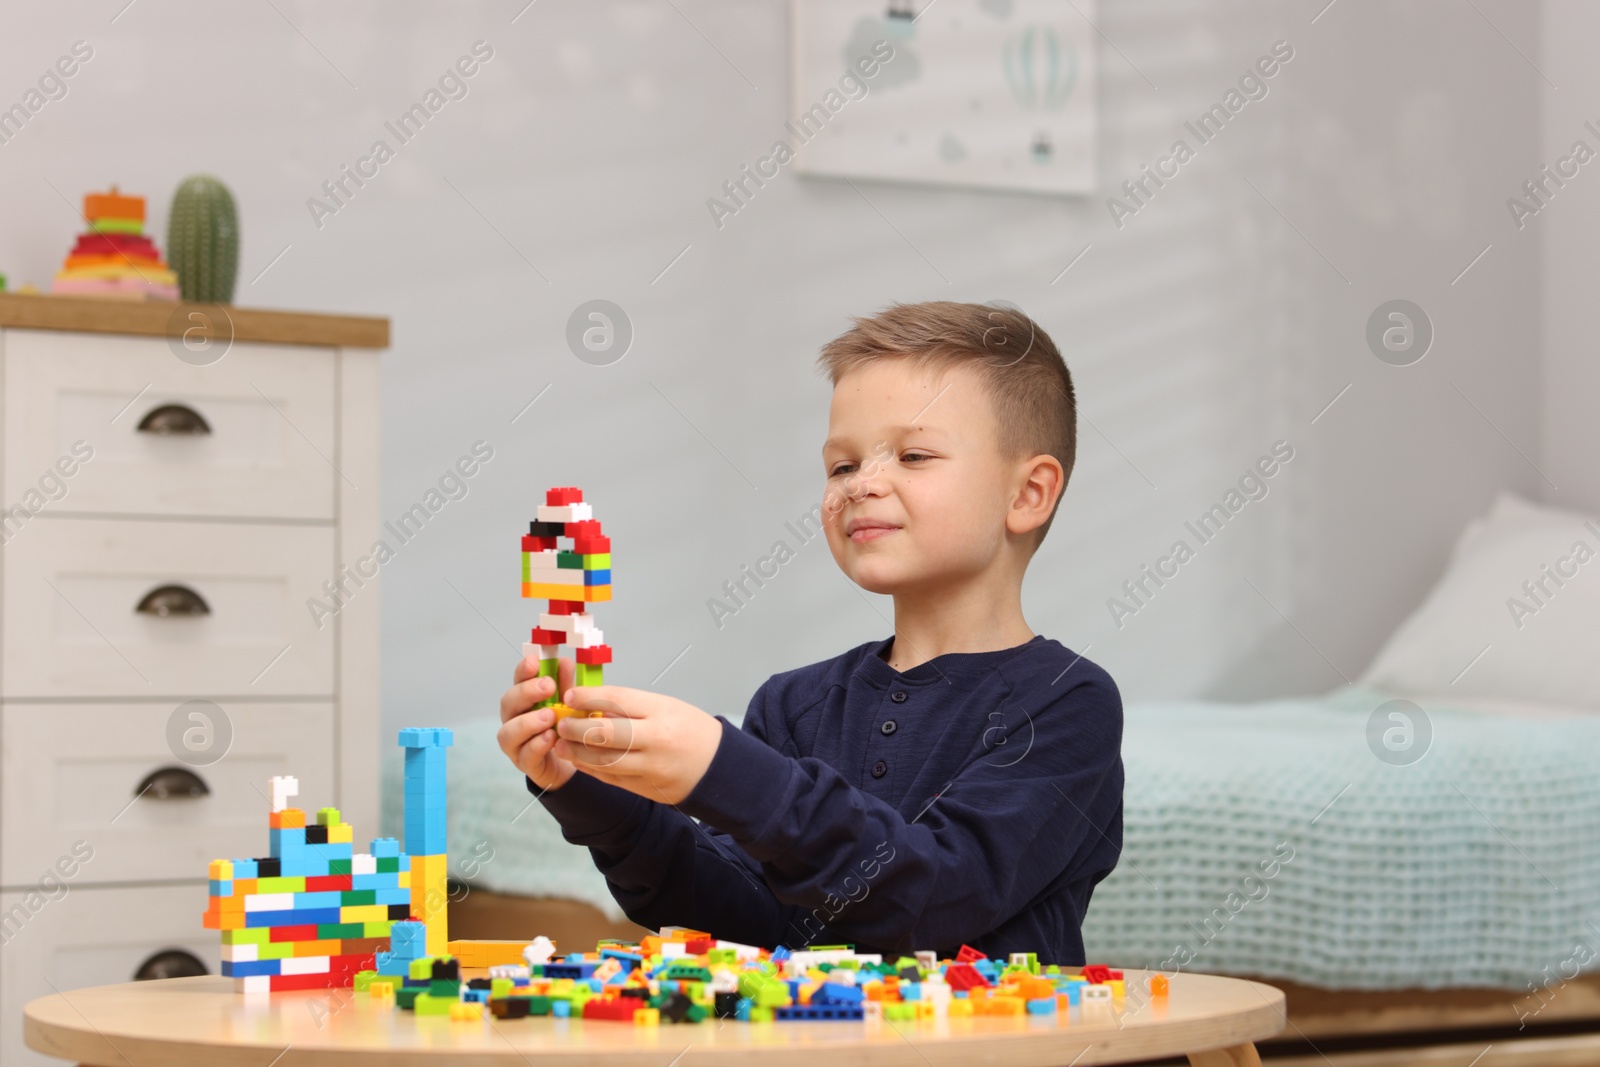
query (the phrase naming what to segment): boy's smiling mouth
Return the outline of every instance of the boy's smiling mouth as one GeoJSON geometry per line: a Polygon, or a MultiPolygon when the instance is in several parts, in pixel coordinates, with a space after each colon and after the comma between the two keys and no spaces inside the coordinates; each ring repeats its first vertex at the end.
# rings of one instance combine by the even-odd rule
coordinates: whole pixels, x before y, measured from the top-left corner
{"type": "Polygon", "coordinates": [[[851,520],[847,525],[846,534],[853,543],[863,543],[879,539],[899,529],[896,525],[878,519],[859,518],[851,520]]]}

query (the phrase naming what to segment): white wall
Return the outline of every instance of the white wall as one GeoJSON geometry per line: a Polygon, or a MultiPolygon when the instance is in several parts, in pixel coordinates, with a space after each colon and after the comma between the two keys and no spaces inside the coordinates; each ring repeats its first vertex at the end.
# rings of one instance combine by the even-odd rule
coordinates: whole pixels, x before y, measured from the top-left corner
{"type": "MultiPolygon", "coordinates": [[[[1593,311],[1600,282],[1600,252],[1593,239],[1600,223],[1600,178],[1591,162],[1559,188],[1535,217],[1524,220],[1524,232],[1533,232],[1541,245],[1543,362],[1541,465],[1555,485],[1542,484],[1543,496],[1553,504],[1600,512],[1600,427],[1594,415],[1600,400],[1600,352],[1593,311]]],[[[1583,125],[1589,121],[1600,129],[1600,77],[1589,46],[1600,39],[1600,7],[1574,0],[1545,0],[1540,59],[1555,86],[1541,85],[1542,112],[1537,163],[1554,165],[1581,139],[1600,152],[1600,138],[1583,125]]]]}
{"type": "MultiPolygon", "coordinates": [[[[395,342],[385,364],[384,515],[399,515],[479,438],[496,457],[385,570],[385,718],[391,726],[491,717],[537,605],[517,598],[516,536],[549,484],[585,486],[616,542],[616,599],[596,612],[619,653],[611,680],[658,687],[735,718],[764,677],[889,633],[889,605],[850,588],[818,540],[719,631],[705,602],[818,501],[828,389],[811,367],[817,347],[858,315],[895,300],[1007,298],[1036,315],[1065,351],[1081,395],[1080,462],[1025,596],[1030,623],[1109,667],[1128,696],[1319,691],[1355,674],[1433,579],[1452,535],[1502,484],[1537,493],[1540,479],[1451,385],[1531,455],[1538,439],[1538,254],[1506,229],[1501,200],[1549,154],[1536,133],[1540,78],[1478,13],[1453,3],[1338,3],[1311,25],[1320,3],[1103,2],[1101,176],[1111,189],[1155,157],[1280,38],[1297,54],[1231,125],[1120,231],[1100,198],[1054,199],[860,183],[871,205],[844,183],[783,175],[719,232],[703,201],[773,139],[787,116],[785,6],[772,0],[536,4],[506,3],[316,5],[278,0],[277,6],[140,2],[120,14],[35,6],[9,16],[0,47],[0,98],[9,101],[76,39],[91,41],[96,56],[0,155],[0,266],[16,283],[46,280],[80,225],[68,201],[111,182],[150,196],[158,236],[172,185],[197,169],[221,174],[240,198],[245,239],[239,303],[390,314],[395,342]],[[1272,487],[1122,630],[1104,603],[1280,437],[1297,450],[1272,487]],[[305,203],[480,38],[495,49],[464,100],[452,101],[320,230],[305,203]],[[1419,301],[1439,325],[1434,352],[1410,369],[1380,365],[1361,340],[1368,312],[1396,295],[1419,301]],[[580,364],[562,341],[568,312],[594,296],[620,302],[638,328],[632,352],[611,368],[580,364]],[[1450,281],[1490,241],[1495,248],[1455,286],[1450,281]],[[1310,420],[1348,382],[1354,387],[1312,427],[1310,420]]],[[[1480,0],[1479,7],[1526,52],[1538,51],[1528,7],[1480,0]]]]}
{"type": "Polygon", "coordinates": [[[1294,112],[1281,209],[1305,233],[1288,246],[1296,309],[1285,358],[1302,370],[1294,419],[1307,445],[1293,539],[1287,547],[1298,607],[1268,637],[1216,692],[1244,696],[1332,686],[1359,675],[1384,639],[1436,581],[1457,533],[1503,487],[1539,497],[1540,344],[1538,235],[1510,227],[1504,201],[1545,157],[1537,135],[1540,94],[1538,8],[1524,3],[1460,5],[1448,2],[1325,4],[1298,5],[1306,63],[1285,89],[1294,112]],[[1415,301],[1430,315],[1436,331],[1432,351],[1412,367],[1393,367],[1376,360],[1363,339],[1367,318],[1377,306],[1395,297],[1415,301]],[[1352,388],[1312,426],[1308,422],[1347,385],[1352,388]]]}

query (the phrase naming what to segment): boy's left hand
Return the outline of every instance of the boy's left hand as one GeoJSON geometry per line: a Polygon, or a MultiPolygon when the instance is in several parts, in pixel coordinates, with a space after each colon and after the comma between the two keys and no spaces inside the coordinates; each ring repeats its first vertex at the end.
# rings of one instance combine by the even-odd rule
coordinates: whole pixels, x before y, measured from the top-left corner
{"type": "Polygon", "coordinates": [[[647,798],[676,805],[689,795],[706,772],[719,746],[723,727],[718,719],[691,704],[661,694],[624,687],[604,685],[568,689],[563,703],[586,714],[562,719],[555,725],[559,739],[552,751],[583,772],[647,798]],[[604,712],[604,718],[585,717],[591,711],[604,712]]]}

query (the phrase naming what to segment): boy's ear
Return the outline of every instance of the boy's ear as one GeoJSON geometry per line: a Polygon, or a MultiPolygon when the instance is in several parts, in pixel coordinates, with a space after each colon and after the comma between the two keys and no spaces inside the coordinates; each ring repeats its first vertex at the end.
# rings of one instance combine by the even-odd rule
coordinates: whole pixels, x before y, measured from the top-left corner
{"type": "Polygon", "coordinates": [[[1064,470],[1059,460],[1047,453],[1029,458],[1022,466],[1022,481],[1015,501],[1007,516],[1008,531],[1017,534],[1025,533],[1041,527],[1051,516],[1064,485],[1064,470]]]}

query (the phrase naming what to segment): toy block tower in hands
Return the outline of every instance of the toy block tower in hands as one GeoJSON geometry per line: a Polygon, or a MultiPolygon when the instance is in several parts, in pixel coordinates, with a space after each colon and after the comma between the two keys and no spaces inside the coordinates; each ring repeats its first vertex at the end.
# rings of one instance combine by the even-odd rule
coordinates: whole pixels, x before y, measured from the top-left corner
{"type": "MultiPolygon", "coordinates": [[[[522,540],[522,597],[549,599],[549,605],[524,648],[525,656],[537,653],[540,663],[539,675],[559,680],[558,666],[561,645],[573,645],[576,662],[576,685],[584,686],[603,685],[603,665],[612,661],[612,651],[586,608],[589,603],[611,600],[611,545],[577,487],[554,487],[547,491],[546,499],[522,540]],[[559,550],[557,541],[564,536],[573,541],[571,550],[559,550]]],[[[578,713],[560,702],[559,691],[536,706],[553,708],[558,718],[578,713]]]]}

